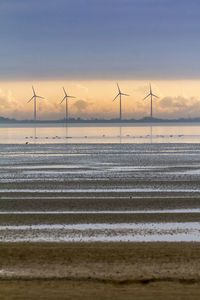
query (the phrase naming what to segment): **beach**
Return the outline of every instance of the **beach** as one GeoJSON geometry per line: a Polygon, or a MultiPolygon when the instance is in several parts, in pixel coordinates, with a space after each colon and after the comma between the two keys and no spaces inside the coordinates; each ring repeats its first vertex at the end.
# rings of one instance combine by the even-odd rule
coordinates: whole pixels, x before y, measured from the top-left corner
{"type": "Polygon", "coordinates": [[[164,297],[168,299],[200,299],[200,275],[199,271],[200,257],[200,191],[199,187],[200,173],[200,159],[199,144],[173,144],[88,144],[43,144],[2,144],[0,151],[0,291],[3,299],[25,299],[27,295],[29,299],[139,299],[160,299],[164,297]]]}

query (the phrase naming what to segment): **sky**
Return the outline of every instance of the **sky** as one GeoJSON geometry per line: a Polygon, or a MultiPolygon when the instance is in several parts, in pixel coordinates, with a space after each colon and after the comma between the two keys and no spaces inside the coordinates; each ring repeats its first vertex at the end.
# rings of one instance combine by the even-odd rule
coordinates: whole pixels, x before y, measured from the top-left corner
{"type": "Polygon", "coordinates": [[[32,96],[31,88],[32,84],[46,97],[46,101],[38,103],[38,117],[42,119],[63,117],[63,108],[57,104],[62,96],[62,86],[78,97],[70,106],[71,116],[88,118],[97,117],[117,117],[119,113],[118,101],[111,103],[116,93],[116,81],[131,94],[129,99],[123,99],[123,109],[124,117],[128,118],[132,116],[138,118],[149,115],[149,103],[141,101],[147,91],[150,80],[155,91],[159,93],[160,98],[154,106],[155,116],[172,118],[198,115],[200,87],[200,20],[199,16],[200,0],[72,0],[0,0],[0,37],[1,41],[0,54],[0,116],[15,117],[19,119],[26,117],[32,119],[33,110],[31,105],[26,105],[27,100],[32,96]]]}

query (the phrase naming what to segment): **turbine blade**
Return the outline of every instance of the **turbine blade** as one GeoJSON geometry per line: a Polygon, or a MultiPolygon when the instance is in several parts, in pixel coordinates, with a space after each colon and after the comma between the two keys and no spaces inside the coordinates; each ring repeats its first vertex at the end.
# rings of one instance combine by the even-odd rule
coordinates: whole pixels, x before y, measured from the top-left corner
{"type": "Polygon", "coordinates": [[[44,97],[38,96],[34,96],[37,98],[46,99],[44,97]]]}
{"type": "Polygon", "coordinates": [[[151,94],[149,93],[143,100],[147,99],[151,94]]]}
{"type": "Polygon", "coordinates": [[[71,96],[66,96],[69,98],[75,98],[77,97],[71,96]]]}
{"type": "Polygon", "coordinates": [[[152,94],[151,82],[150,85],[150,94],[152,94]]]}
{"type": "Polygon", "coordinates": [[[130,95],[123,93],[121,93],[121,95],[130,96],[130,95]]]}
{"type": "Polygon", "coordinates": [[[66,97],[67,95],[65,88],[63,86],[63,90],[66,97]]]}
{"type": "Polygon", "coordinates": [[[112,100],[112,102],[116,100],[116,99],[120,94],[119,92],[116,97],[112,100]]]}
{"type": "Polygon", "coordinates": [[[157,98],[159,98],[159,97],[153,94],[151,95],[157,98]]]}
{"type": "Polygon", "coordinates": [[[35,91],[33,85],[32,88],[34,94],[35,96],[35,91]]]}
{"type": "Polygon", "coordinates": [[[119,86],[117,82],[117,85],[119,93],[121,92],[119,86]]]}
{"type": "Polygon", "coordinates": [[[28,104],[34,97],[34,96],[27,102],[28,104]]]}
{"type": "Polygon", "coordinates": [[[61,104],[66,98],[66,96],[65,96],[60,103],[61,104]]]}

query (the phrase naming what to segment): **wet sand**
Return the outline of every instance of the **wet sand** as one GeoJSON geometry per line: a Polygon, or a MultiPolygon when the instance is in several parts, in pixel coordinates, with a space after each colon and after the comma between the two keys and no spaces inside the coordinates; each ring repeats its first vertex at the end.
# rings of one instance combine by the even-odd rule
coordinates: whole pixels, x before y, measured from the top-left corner
{"type": "MultiPolygon", "coordinates": [[[[0,298],[7,299],[138,299],[200,299],[200,243],[194,238],[194,242],[128,242],[73,242],[55,242],[54,237],[59,233],[53,226],[71,226],[77,236],[82,235],[74,228],[87,226],[106,225],[119,227],[126,223],[129,227],[143,224],[148,228],[153,222],[157,227],[170,226],[164,231],[158,231],[159,238],[167,234],[176,240],[176,231],[169,225],[174,223],[184,225],[185,235],[189,237],[193,234],[188,230],[194,223],[199,234],[200,213],[192,213],[193,209],[200,209],[200,154],[198,144],[117,145],[66,145],[1,145],[0,152],[0,213],[0,289],[0,298]],[[8,226],[51,226],[48,233],[52,239],[52,243],[38,241],[45,233],[42,228],[15,229],[8,226]],[[145,210],[168,210],[186,209],[186,213],[126,213],[130,211],[145,210]],[[28,236],[29,242],[18,242],[18,237],[28,236]],[[56,212],[64,210],[70,213],[60,214],[56,212]],[[10,243],[4,242],[10,236],[10,243]],[[98,211],[89,215],[88,211],[98,211]],[[100,213],[107,210],[113,213],[100,213]],[[33,242],[33,238],[38,238],[37,242],[33,242]],[[125,211],[119,214],[115,211],[125,211]],[[70,212],[77,211],[76,215],[70,212]]],[[[104,228],[101,233],[109,237],[114,233],[104,228]]],[[[118,237],[118,233],[125,235],[130,228],[122,232],[116,230],[114,234],[118,237]]],[[[152,235],[152,226],[148,230],[140,233],[152,235]]],[[[87,231],[87,236],[98,233],[94,231],[87,231]]],[[[67,238],[68,228],[61,235],[67,238]]]]}
{"type": "Polygon", "coordinates": [[[73,299],[133,299],[133,297],[140,299],[160,299],[164,296],[169,299],[199,299],[200,295],[200,243],[8,243],[0,244],[0,290],[2,299],[25,299],[29,294],[28,299],[73,299]]]}
{"type": "MultiPolygon", "coordinates": [[[[8,198],[4,195],[0,199],[1,206],[0,211],[10,211],[10,212],[18,210],[19,211],[50,211],[57,210],[62,211],[69,210],[76,211],[105,210],[115,210],[113,211],[122,210],[126,211],[131,210],[145,210],[178,209],[186,209],[200,208],[199,196],[193,197],[195,196],[189,195],[189,197],[183,194],[182,198],[179,196],[170,196],[165,193],[163,197],[156,196],[152,193],[148,193],[146,197],[143,195],[137,195],[126,197],[119,198],[118,192],[113,194],[112,199],[103,195],[98,195],[94,195],[93,198],[86,198],[82,193],[78,196],[67,195],[63,195],[61,200],[58,195],[51,195],[52,198],[47,197],[45,200],[40,194],[35,195],[39,198],[35,198],[32,193],[28,196],[23,197],[20,193],[16,193],[13,196],[8,198]],[[17,199],[15,196],[17,195],[17,199]]],[[[110,181],[110,186],[112,183],[110,181]]]]}
{"type": "Polygon", "coordinates": [[[31,300],[40,299],[44,300],[65,299],[69,300],[74,299],[98,299],[116,300],[133,299],[143,300],[145,299],[152,300],[156,299],[161,300],[165,299],[170,300],[178,299],[185,300],[191,299],[194,300],[199,300],[199,284],[187,284],[172,282],[153,282],[146,284],[134,283],[136,284],[112,283],[103,283],[82,281],[50,280],[18,281],[14,280],[8,282],[0,281],[0,288],[2,299],[13,300],[29,299],[31,300]]]}
{"type": "Polygon", "coordinates": [[[116,214],[88,214],[81,214],[83,213],[77,214],[50,214],[38,214],[11,215],[13,214],[0,215],[0,226],[13,225],[27,225],[52,224],[50,225],[57,224],[77,224],[84,223],[82,224],[101,223],[106,223],[110,224],[115,223],[130,223],[163,222],[199,222],[200,218],[199,214],[193,213],[175,214],[177,213],[171,214],[155,214],[116,214]]]}

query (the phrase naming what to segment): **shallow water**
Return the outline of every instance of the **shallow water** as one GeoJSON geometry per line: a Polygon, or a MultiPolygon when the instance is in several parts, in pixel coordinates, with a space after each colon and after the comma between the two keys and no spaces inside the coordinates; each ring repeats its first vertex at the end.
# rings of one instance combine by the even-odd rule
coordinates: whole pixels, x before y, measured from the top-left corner
{"type": "Polygon", "coordinates": [[[30,143],[107,143],[172,143],[196,143],[200,142],[200,123],[156,123],[152,124],[144,123],[136,124],[125,123],[121,124],[117,123],[109,124],[105,123],[97,124],[93,123],[93,124],[88,123],[82,124],[68,124],[68,127],[64,124],[55,124],[45,123],[36,125],[32,124],[0,124],[0,143],[7,144],[12,143],[12,144],[29,142],[30,143]]]}

